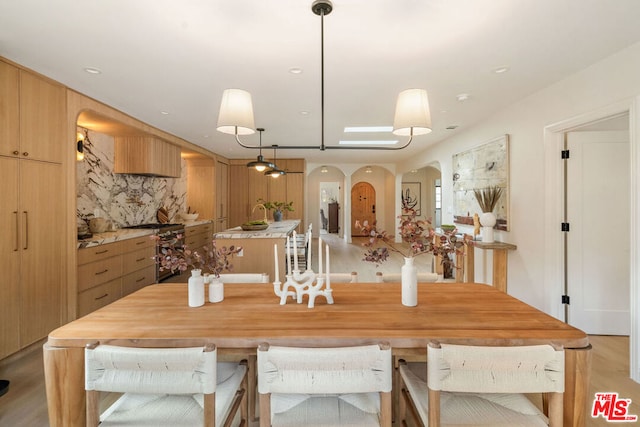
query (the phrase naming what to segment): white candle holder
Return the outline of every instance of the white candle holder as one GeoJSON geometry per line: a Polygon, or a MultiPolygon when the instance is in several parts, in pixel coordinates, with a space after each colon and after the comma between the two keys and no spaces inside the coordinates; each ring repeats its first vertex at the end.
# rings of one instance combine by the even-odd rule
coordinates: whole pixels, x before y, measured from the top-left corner
{"type": "Polygon", "coordinates": [[[291,255],[290,251],[291,239],[287,235],[286,246],[286,259],[287,271],[284,285],[279,281],[279,273],[277,244],[274,244],[275,272],[274,292],[280,299],[280,305],[286,304],[288,297],[295,298],[296,303],[301,304],[305,295],[308,295],[308,308],[314,308],[316,296],[324,296],[329,304],[333,304],[332,290],[330,286],[329,271],[330,267],[329,262],[329,249],[328,245],[325,246],[326,256],[326,276],[322,274],[322,250],[323,242],[319,237],[319,272],[315,273],[311,268],[311,226],[307,234],[307,256],[306,269],[303,273],[299,270],[298,255],[295,245],[296,237],[295,230],[293,234],[294,247],[293,256],[294,269],[291,265],[291,255]]]}

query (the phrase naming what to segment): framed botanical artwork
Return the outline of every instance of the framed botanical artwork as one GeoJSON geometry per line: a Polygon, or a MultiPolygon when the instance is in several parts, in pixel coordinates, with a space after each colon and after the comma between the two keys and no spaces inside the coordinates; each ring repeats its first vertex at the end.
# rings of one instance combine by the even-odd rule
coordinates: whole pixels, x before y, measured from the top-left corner
{"type": "Polygon", "coordinates": [[[401,204],[403,211],[406,209],[415,209],[417,217],[421,215],[421,182],[403,182],[401,188],[401,204]]]}
{"type": "Polygon", "coordinates": [[[503,190],[494,211],[497,219],[496,229],[509,231],[509,136],[505,134],[477,146],[466,151],[455,154],[452,159],[454,202],[454,222],[460,224],[473,225],[473,213],[482,213],[473,190],[491,187],[499,187],[503,190]]]}

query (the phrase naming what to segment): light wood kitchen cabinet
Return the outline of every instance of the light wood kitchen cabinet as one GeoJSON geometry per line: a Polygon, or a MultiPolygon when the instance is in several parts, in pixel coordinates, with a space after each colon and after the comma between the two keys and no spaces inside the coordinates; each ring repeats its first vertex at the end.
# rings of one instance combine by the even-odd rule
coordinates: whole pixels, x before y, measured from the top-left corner
{"type": "Polygon", "coordinates": [[[226,226],[229,213],[229,195],[228,191],[229,185],[229,166],[227,163],[217,160],[215,170],[215,193],[216,207],[215,205],[216,212],[215,219],[216,231],[221,231],[217,227],[226,226]]]}
{"type": "Polygon", "coordinates": [[[185,243],[190,249],[195,250],[201,250],[203,246],[207,245],[212,241],[214,224],[210,223],[200,224],[201,225],[187,226],[185,228],[185,243]]]}
{"type": "MultiPolygon", "coordinates": [[[[227,228],[233,228],[240,225],[247,220],[251,208],[248,207],[249,202],[248,179],[248,169],[246,166],[246,162],[237,164],[235,160],[231,160],[229,167],[229,193],[233,195],[229,200],[229,211],[228,215],[227,228]]],[[[216,226],[216,232],[222,231],[226,228],[222,229],[216,226]]]]}
{"type": "Polygon", "coordinates": [[[51,331],[62,324],[62,277],[64,230],[61,226],[64,199],[58,196],[63,193],[63,172],[60,164],[0,157],[0,178],[3,200],[0,210],[0,222],[5,238],[0,240],[0,253],[5,261],[5,278],[0,286],[0,294],[4,305],[0,315],[0,358],[27,346],[44,337],[51,331]]]}
{"type": "Polygon", "coordinates": [[[217,204],[214,197],[215,189],[215,161],[210,158],[195,158],[186,160],[187,172],[187,205],[191,208],[191,212],[195,212],[199,213],[199,218],[204,219],[215,218],[217,204]]]}
{"type": "Polygon", "coordinates": [[[63,152],[61,145],[64,141],[66,117],[65,102],[65,88],[41,77],[2,61],[0,61],[0,123],[0,155],[27,159],[47,161],[61,163],[63,152]]]}
{"type": "Polygon", "coordinates": [[[86,315],[121,298],[121,278],[118,278],[98,285],[78,294],[78,318],[86,315]]]}
{"type": "Polygon", "coordinates": [[[155,242],[148,235],[135,238],[124,240],[92,247],[79,249],[77,254],[78,266],[78,315],[83,316],[145,286],[156,283],[155,248],[155,242]]]}
{"type": "Polygon", "coordinates": [[[77,277],[78,283],[77,314],[81,317],[122,297],[122,241],[108,244],[79,249],[77,253],[78,266],[77,277]]]}
{"type": "Polygon", "coordinates": [[[150,175],[151,176],[176,177],[180,177],[181,170],[180,147],[155,137],[151,136],[116,136],[114,139],[114,173],[150,175]]]}
{"type": "Polygon", "coordinates": [[[3,96],[0,96],[0,155],[11,156],[18,156],[20,152],[19,128],[19,70],[15,67],[0,60],[0,92],[3,96]]]}
{"type": "MultiPolygon", "coordinates": [[[[247,221],[263,219],[264,213],[259,208],[252,212],[254,206],[258,203],[257,199],[261,198],[267,201],[293,201],[294,212],[284,211],[284,219],[297,219],[301,221],[298,232],[306,230],[304,223],[305,159],[282,159],[277,161],[279,167],[288,173],[278,178],[273,178],[246,167],[246,163],[252,160],[245,160],[230,160],[229,191],[232,196],[229,202],[229,219],[228,224],[231,229],[247,221]]],[[[273,220],[271,212],[267,214],[269,221],[273,220]]]]}
{"type": "Polygon", "coordinates": [[[19,327],[20,311],[19,303],[20,299],[20,253],[21,255],[18,200],[19,190],[18,161],[13,159],[0,158],[0,192],[3,196],[2,205],[0,209],[0,226],[5,237],[0,241],[0,256],[4,263],[3,279],[0,285],[0,299],[3,303],[0,312],[0,359],[19,350],[20,346],[20,331],[19,327]]]}
{"type": "Polygon", "coordinates": [[[0,359],[34,343],[63,323],[63,266],[65,261],[63,215],[65,211],[62,161],[66,119],[65,89],[60,85],[0,60],[0,163],[0,186],[2,197],[0,208],[0,231],[5,238],[0,239],[0,254],[5,264],[4,280],[0,284],[0,299],[4,305],[0,317],[0,359]]]}
{"type": "Polygon", "coordinates": [[[122,241],[123,247],[122,259],[123,263],[122,292],[122,297],[127,295],[156,282],[156,267],[154,257],[156,253],[156,242],[148,236],[144,236],[136,238],[122,241]]]}
{"type": "Polygon", "coordinates": [[[210,158],[195,158],[187,160],[187,204],[194,211],[199,213],[199,219],[213,219],[216,231],[221,227],[225,230],[229,213],[229,195],[228,191],[229,181],[229,166],[226,162],[219,159],[215,160],[210,158]]]}

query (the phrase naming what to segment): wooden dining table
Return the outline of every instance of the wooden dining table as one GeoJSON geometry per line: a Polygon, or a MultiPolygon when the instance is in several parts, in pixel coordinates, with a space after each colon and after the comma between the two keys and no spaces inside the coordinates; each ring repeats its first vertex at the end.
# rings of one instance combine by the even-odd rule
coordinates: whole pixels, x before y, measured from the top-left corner
{"type": "MultiPolygon", "coordinates": [[[[564,426],[584,426],[587,410],[587,396],[591,359],[591,348],[587,334],[491,286],[473,283],[419,283],[418,306],[410,307],[401,305],[401,287],[399,283],[332,284],[334,304],[327,304],[323,297],[316,298],[315,309],[291,300],[281,306],[272,284],[226,284],[224,301],[195,308],[188,307],[187,284],[161,284],[151,285],[51,332],[44,347],[45,376],[50,426],[84,426],[85,403],[84,384],[84,346],[97,341],[103,344],[130,346],[161,347],[199,346],[208,343],[216,344],[220,358],[230,360],[255,357],[257,346],[265,341],[275,345],[311,347],[347,346],[386,342],[392,346],[395,360],[406,358],[426,360],[426,348],[429,341],[475,345],[523,345],[549,343],[565,348],[564,426]]],[[[249,398],[255,398],[255,381],[250,381],[249,398]]]]}

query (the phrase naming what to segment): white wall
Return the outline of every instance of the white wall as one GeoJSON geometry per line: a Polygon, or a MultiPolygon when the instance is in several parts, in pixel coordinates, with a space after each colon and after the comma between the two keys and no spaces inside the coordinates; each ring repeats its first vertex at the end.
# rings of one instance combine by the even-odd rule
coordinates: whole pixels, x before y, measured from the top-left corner
{"type": "MultiPolygon", "coordinates": [[[[640,91],[640,42],[568,78],[542,90],[495,114],[491,118],[460,132],[448,139],[427,149],[419,155],[398,166],[398,172],[405,172],[437,161],[441,164],[443,201],[443,223],[453,223],[451,209],[453,200],[452,177],[452,155],[503,134],[510,134],[510,201],[511,232],[496,232],[496,239],[517,245],[517,250],[509,252],[508,277],[508,288],[510,294],[544,311],[551,312],[555,309],[549,305],[549,299],[545,292],[545,220],[545,170],[544,127],[635,97],[640,91]]],[[[476,262],[482,264],[482,259],[476,253],[476,262]]]]}

